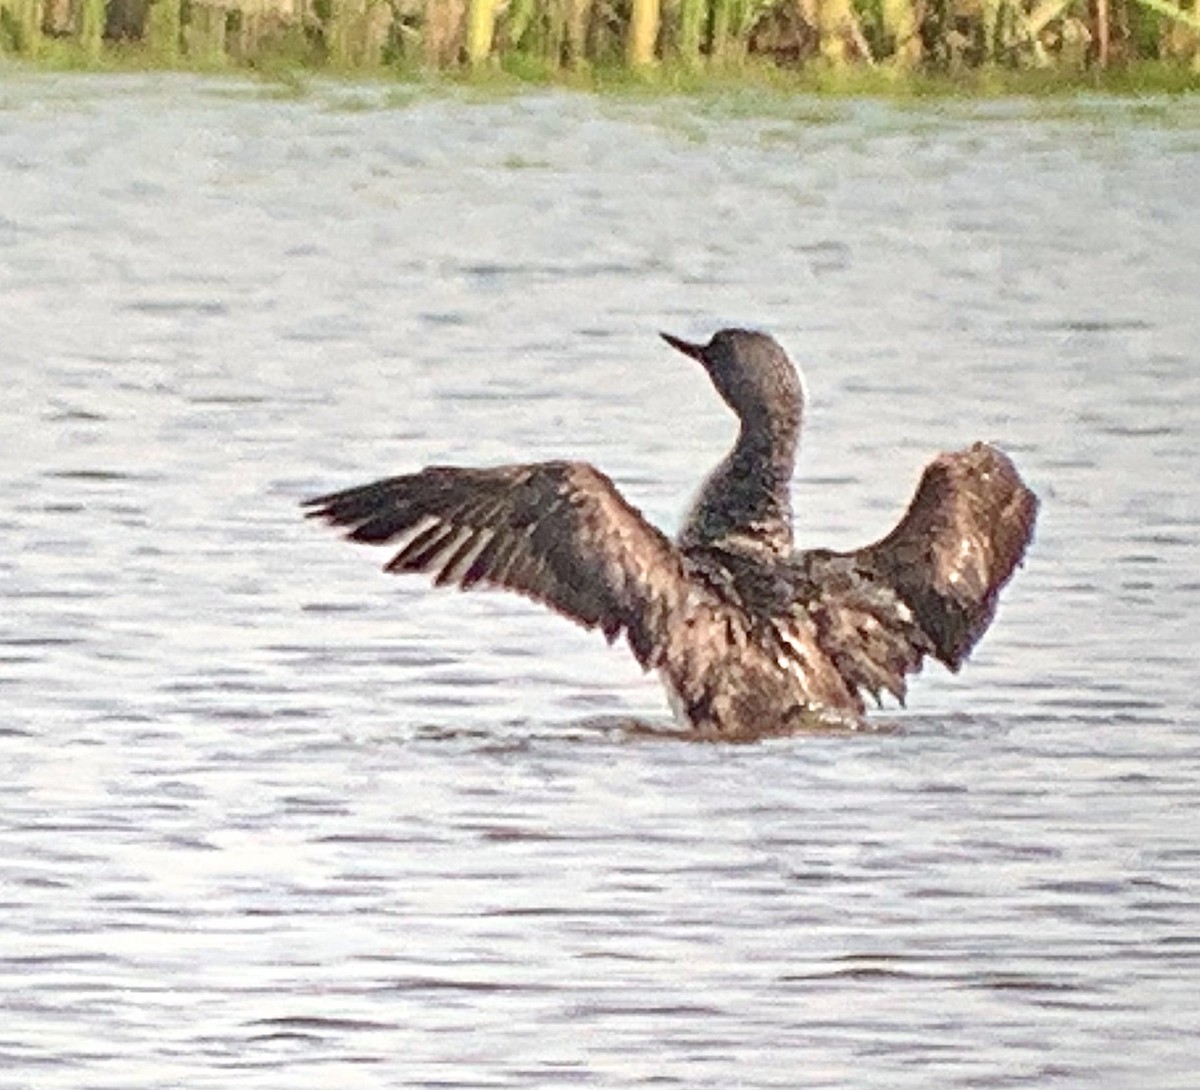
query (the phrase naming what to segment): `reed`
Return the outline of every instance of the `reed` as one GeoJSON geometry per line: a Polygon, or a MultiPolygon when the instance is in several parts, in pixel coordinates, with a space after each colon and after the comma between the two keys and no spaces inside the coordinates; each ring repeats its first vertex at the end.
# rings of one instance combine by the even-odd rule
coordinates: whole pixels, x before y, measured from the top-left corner
{"type": "Polygon", "coordinates": [[[849,73],[878,68],[891,75],[870,85],[893,90],[921,75],[941,72],[955,79],[972,70],[995,86],[1000,73],[1041,69],[1076,73],[1109,68],[1124,71],[1145,61],[1168,62],[1172,78],[1189,87],[1200,83],[1200,0],[582,0],[149,0],[0,0],[0,52],[93,65],[114,55],[117,38],[123,39],[120,57],[135,65],[137,49],[152,63],[208,68],[227,64],[328,66],[343,71],[480,71],[488,67],[527,78],[607,79],[615,63],[641,80],[678,86],[763,64],[794,72],[797,82],[830,90],[863,82],[849,73]]]}
{"type": "Polygon", "coordinates": [[[43,11],[39,0],[12,0],[11,5],[0,5],[0,27],[11,44],[9,48],[18,53],[33,58],[41,52],[43,11]]]}
{"type": "Polygon", "coordinates": [[[80,42],[87,57],[93,61],[99,59],[101,51],[106,20],[107,6],[105,0],[81,0],[78,11],[79,31],[80,42]]]}
{"type": "Polygon", "coordinates": [[[465,49],[467,60],[471,65],[479,65],[488,59],[492,50],[496,16],[496,0],[470,0],[468,14],[465,49]]]}
{"type": "Polygon", "coordinates": [[[680,0],[678,15],[678,35],[677,56],[686,65],[694,65],[699,63],[704,42],[709,10],[707,0],[680,0]]]}
{"type": "Polygon", "coordinates": [[[188,58],[203,67],[220,67],[225,60],[227,44],[227,20],[225,8],[213,5],[192,3],[189,8],[187,21],[183,26],[183,45],[188,58]]]}
{"type": "Polygon", "coordinates": [[[660,0],[632,0],[631,13],[627,37],[627,60],[631,68],[642,68],[654,63],[656,56],[656,45],[659,32],[660,14],[660,0]]]}
{"type": "MultiPolygon", "coordinates": [[[[894,68],[905,70],[915,68],[922,59],[922,41],[920,35],[920,18],[914,0],[881,0],[881,20],[884,37],[884,51],[894,68]]],[[[985,5],[998,3],[998,0],[984,0],[985,5]]]]}
{"type": "Polygon", "coordinates": [[[148,6],[144,28],[144,34],[148,49],[165,63],[173,63],[178,60],[182,46],[183,19],[181,0],[157,0],[148,6]]]}
{"type": "Polygon", "coordinates": [[[728,63],[733,59],[735,52],[736,0],[710,0],[710,16],[711,36],[709,46],[709,57],[720,63],[728,63]]]}

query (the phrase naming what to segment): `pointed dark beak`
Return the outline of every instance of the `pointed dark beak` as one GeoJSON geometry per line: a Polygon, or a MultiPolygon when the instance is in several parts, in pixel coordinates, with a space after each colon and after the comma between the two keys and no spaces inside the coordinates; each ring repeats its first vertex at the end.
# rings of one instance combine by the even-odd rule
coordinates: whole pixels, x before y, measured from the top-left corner
{"type": "Polygon", "coordinates": [[[659,332],[664,341],[682,353],[705,364],[705,346],[688,342],[665,332],[659,332]]]}

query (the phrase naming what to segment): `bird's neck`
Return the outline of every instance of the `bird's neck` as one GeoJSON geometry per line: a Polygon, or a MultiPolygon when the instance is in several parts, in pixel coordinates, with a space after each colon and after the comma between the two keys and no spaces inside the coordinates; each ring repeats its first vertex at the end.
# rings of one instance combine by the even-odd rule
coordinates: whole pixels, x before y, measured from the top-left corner
{"type": "Polygon", "coordinates": [[[792,551],[792,517],[790,497],[790,484],[794,469],[799,431],[799,419],[792,423],[773,422],[749,424],[744,421],[733,449],[707,479],[686,521],[680,537],[683,546],[730,548],[736,551],[751,550],[786,555],[792,551]]]}

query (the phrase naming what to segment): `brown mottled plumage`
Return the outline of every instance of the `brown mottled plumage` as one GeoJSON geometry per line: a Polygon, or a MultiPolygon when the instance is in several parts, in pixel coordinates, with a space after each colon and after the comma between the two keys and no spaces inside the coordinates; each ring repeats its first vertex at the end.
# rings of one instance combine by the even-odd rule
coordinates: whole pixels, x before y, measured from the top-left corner
{"type": "Polygon", "coordinates": [[[723,330],[702,346],[663,334],[668,343],[699,361],[742,424],[735,447],[707,479],[675,543],[643,519],[605,475],[586,463],[553,462],[482,469],[435,467],[309,500],[310,515],[348,529],[351,540],[399,547],[387,571],[430,573],[436,582],[468,588],[481,583],[517,591],[614,640],[623,632],[642,668],[659,670],[682,722],[700,737],[744,741],[826,722],[855,723],[865,710],[864,695],[906,697],[906,676],[919,670],[927,654],[956,671],[992,621],[999,592],[1019,563],[1032,535],[1038,503],[1006,456],[986,443],[939,456],[927,467],[906,516],[886,538],[854,552],[793,551],[790,487],[804,406],[802,384],[792,363],[772,337],[744,330],[723,330]]]}

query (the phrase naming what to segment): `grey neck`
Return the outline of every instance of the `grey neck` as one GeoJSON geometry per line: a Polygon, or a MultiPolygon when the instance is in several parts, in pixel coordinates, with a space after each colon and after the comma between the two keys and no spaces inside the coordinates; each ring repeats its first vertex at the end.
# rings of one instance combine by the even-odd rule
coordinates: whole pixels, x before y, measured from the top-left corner
{"type": "Polygon", "coordinates": [[[680,536],[683,547],[720,547],[737,551],[754,550],[786,555],[793,549],[790,491],[798,441],[799,423],[782,427],[779,422],[748,424],[744,421],[734,448],[707,479],[688,516],[680,536]]]}

